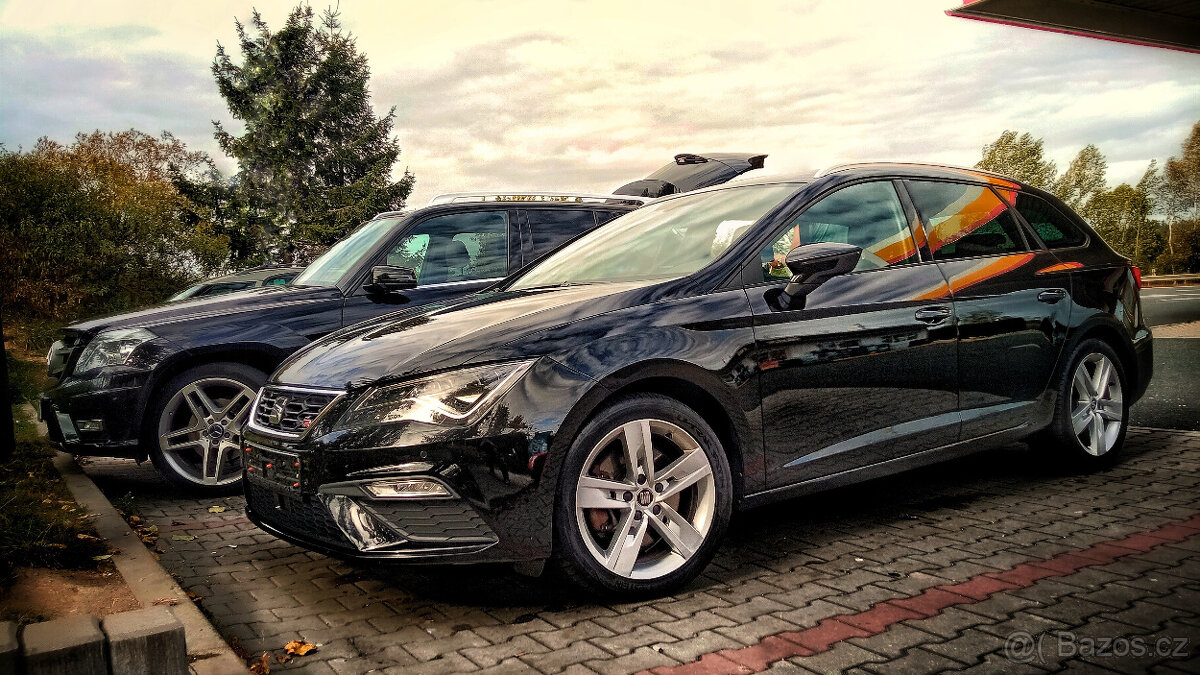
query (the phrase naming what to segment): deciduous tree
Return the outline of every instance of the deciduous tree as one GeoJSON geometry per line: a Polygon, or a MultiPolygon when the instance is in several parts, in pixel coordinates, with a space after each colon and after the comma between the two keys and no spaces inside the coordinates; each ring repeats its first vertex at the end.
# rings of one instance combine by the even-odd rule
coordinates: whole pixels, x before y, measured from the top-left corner
{"type": "Polygon", "coordinates": [[[981,160],[974,166],[978,168],[1005,174],[1039,188],[1049,190],[1053,188],[1057,170],[1054,162],[1045,159],[1043,155],[1043,141],[1032,137],[1029,133],[1020,133],[1006,129],[995,141],[984,146],[981,160]]]}
{"type": "Polygon", "coordinates": [[[169,133],[157,138],[134,130],[124,132],[79,134],[70,146],[41,138],[31,152],[0,152],[0,227],[6,245],[0,249],[0,289],[5,308],[18,317],[68,318],[160,301],[195,276],[211,272],[226,261],[229,240],[213,231],[206,211],[189,202],[174,186],[173,175],[192,176],[209,166],[207,156],[189,150],[169,133]]]}

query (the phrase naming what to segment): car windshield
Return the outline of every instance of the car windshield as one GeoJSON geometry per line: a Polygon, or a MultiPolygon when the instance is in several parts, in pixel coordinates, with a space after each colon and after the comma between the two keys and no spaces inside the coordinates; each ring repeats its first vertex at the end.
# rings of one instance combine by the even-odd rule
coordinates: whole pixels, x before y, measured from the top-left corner
{"type": "Polygon", "coordinates": [[[357,264],[366,252],[372,249],[378,241],[389,233],[400,217],[371,220],[335,244],[324,254],[318,258],[291,281],[291,285],[302,286],[334,286],[349,271],[357,264]]]}
{"type": "Polygon", "coordinates": [[[646,280],[664,280],[688,275],[710,263],[743,234],[755,221],[797,189],[795,184],[768,184],[724,189],[671,199],[636,210],[620,217],[565,246],[512,282],[508,288],[512,290],[577,283],[646,280]]]}

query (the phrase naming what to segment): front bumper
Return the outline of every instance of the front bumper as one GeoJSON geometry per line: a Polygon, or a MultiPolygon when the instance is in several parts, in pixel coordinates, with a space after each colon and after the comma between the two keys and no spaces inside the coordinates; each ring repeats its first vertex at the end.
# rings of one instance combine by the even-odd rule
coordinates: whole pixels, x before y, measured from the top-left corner
{"type": "Polygon", "coordinates": [[[117,376],[107,375],[92,379],[67,379],[39,396],[39,417],[46,422],[50,440],[67,452],[81,455],[138,458],[143,456],[139,449],[139,432],[144,404],[144,388],[150,373],[126,372],[117,376]]]}
{"type": "Polygon", "coordinates": [[[570,405],[590,388],[591,383],[546,358],[526,372],[524,381],[499,398],[481,418],[463,426],[452,427],[410,422],[337,430],[320,422],[302,439],[285,439],[248,427],[244,435],[243,478],[249,518],[261,528],[285,540],[333,556],[351,559],[457,563],[534,561],[550,556],[553,507],[557,472],[551,447],[570,405]],[[366,483],[397,479],[426,479],[446,486],[450,496],[438,499],[378,499],[362,488],[366,483]]]}

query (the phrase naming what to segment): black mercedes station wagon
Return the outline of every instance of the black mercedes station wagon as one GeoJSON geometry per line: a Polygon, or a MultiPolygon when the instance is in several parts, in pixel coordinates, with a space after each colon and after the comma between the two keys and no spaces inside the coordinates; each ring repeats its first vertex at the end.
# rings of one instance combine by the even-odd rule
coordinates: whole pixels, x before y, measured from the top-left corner
{"type": "Polygon", "coordinates": [[[852,483],[1036,436],[1036,450],[1084,469],[1106,465],[1124,442],[1129,406],[1143,394],[1151,375],[1151,335],[1140,314],[1139,273],[1055,197],[1011,179],[979,171],[922,165],[868,164],[835,168],[810,179],[724,186],[662,198],[586,234],[485,292],[376,319],[329,335],[288,357],[257,395],[242,450],[249,517],[264,530],[322,553],[365,560],[521,563],[527,571],[548,559],[584,587],[622,594],[657,594],[694,579],[713,556],[735,508],[852,483]]]}
{"type": "Polygon", "coordinates": [[[60,381],[42,396],[40,411],[53,441],[71,454],[149,458],[170,482],[193,491],[226,491],[235,487],[241,475],[240,436],[253,396],[271,371],[291,352],[334,330],[400,309],[462,296],[491,285],[545,255],[563,243],[655,197],[715,185],[763,166],[765,154],[709,154],[682,154],[647,178],[618,188],[621,197],[537,192],[503,193],[453,193],[435,198],[433,205],[407,213],[383,212],[343,239],[288,283],[206,297],[180,297],[158,307],[91,319],[68,326],[47,357],[49,374],[60,381]]]}

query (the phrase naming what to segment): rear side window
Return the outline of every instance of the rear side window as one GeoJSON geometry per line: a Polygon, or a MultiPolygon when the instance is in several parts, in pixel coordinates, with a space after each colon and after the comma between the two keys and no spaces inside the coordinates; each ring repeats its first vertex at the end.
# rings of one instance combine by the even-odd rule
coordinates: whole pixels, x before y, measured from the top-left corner
{"type": "Polygon", "coordinates": [[[1005,196],[1011,200],[1015,197],[1015,207],[1032,228],[1040,240],[1050,249],[1067,248],[1083,245],[1086,241],[1086,235],[1060,211],[1044,199],[1024,193],[1014,193],[1005,191],[1005,196]]]}
{"type": "Polygon", "coordinates": [[[841,189],[815,203],[785,227],[760,254],[765,280],[791,277],[783,261],[791,249],[803,244],[834,242],[854,244],[863,250],[856,270],[872,269],[918,261],[918,256],[899,198],[891,182],[880,181],[858,184],[841,189]]]}
{"type": "Polygon", "coordinates": [[[928,242],[934,259],[949,259],[1004,254],[1027,249],[1015,219],[1008,210],[1007,204],[988,187],[975,185],[939,182],[912,181],[905,184],[925,226],[928,242]]]}
{"type": "Polygon", "coordinates": [[[533,258],[539,258],[573,237],[597,226],[596,218],[591,210],[553,209],[528,210],[528,223],[533,246],[533,258]]]}

